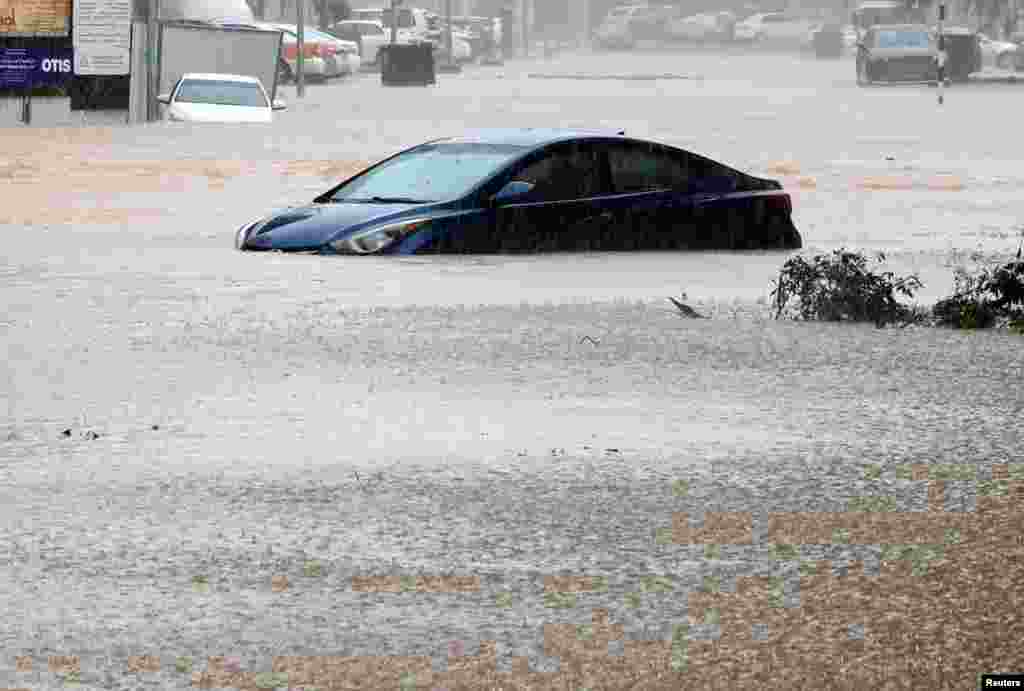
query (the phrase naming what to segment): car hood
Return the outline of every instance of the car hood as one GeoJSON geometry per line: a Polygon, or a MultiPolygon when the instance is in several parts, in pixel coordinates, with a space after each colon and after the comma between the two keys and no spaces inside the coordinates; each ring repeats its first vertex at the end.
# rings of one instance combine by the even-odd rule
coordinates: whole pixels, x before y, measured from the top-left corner
{"type": "Polygon", "coordinates": [[[883,49],[879,48],[875,48],[870,51],[870,56],[874,59],[892,59],[907,58],[934,57],[936,54],[936,49],[932,48],[889,48],[883,49]]]}
{"type": "Polygon", "coordinates": [[[168,108],[168,117],[172,119],[194,122],[227,123],[268,123],[272,121],[272,111],[268,108],[230,106],[196,103],[172,103],[168,108]]]}
{"type": "Polygon", "coordinates": [[[418,204],[333,203],[294,207],[279,211],[264,218],[249,234],[246,245],[256,249],[311,250],[317,249],[334,240],[367,227],[375,223],[402,219],[411,210],[430,206],[418,204]]]}

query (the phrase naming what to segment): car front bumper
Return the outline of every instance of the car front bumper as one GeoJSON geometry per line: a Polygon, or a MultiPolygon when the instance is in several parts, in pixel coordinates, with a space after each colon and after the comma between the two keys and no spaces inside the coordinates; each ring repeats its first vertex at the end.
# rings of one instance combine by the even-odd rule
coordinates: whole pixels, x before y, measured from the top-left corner
{"type": "Polygon", "coordinates": [[[872,62],[872,76],[874,80],[886,82],[929,82],[938,79],[937,66],[933,59],[911,58],[894,58],[886,60],[880,60],[872,62]]]}

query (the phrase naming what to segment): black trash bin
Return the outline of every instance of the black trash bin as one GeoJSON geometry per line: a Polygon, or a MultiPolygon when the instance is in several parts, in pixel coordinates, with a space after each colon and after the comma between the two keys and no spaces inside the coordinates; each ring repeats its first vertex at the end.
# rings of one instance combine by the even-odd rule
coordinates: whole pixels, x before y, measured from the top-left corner
{"type": "Polygon", "coordinates": [[[813,46],[816,57],[820,59],[837,58],[841,58],[843,51],[843,35],[842,30],[839,26],[827,25],[814,32],[813,37],[813,46]]]}
{"type": "Polygon", "coordinates": [[[423,86],[436,83],[436,72],[433,51],[433,46],[429,43],[417,43],[415,44],[390,44],[380,47],[381,77],[383,85],[392,86],[418,85],[423,86]]]}
{"type": "Polygon", "coordinates": [[[967,82],[970,74],[981,70],[981,56],[980,41],[977,33],[967,28],[959,27],[948,27],[943,29],[943,42],[946,55],[945,75],[951,82],[967,82]]]}

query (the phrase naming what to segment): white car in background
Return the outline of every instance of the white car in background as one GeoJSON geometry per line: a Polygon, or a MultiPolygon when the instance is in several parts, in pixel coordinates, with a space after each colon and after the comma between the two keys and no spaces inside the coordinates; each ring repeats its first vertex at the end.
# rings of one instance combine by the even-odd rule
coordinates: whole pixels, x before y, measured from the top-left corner
{"type": "Polygon", "coordinates": [[[178,81],[170,92],[159,96],[158,101],[165,106],[165,113],[168,119],[174,121],[217,123],[270,123],[273,119],[273,110],[284,110],[286,106],[283,101],[275,100],[272,104],[260,80],[250,76],[231,74],[203,73],[186,73],[178,81]]]}
{"type": "MultiPolygon", "coordinates": [[[[424,40],[427,33],[430,29],[428,18],[429,13],[425,10],[418,8],[398,6],[396,42],[418,42],[424,40]]],[[[392,12],[390,8],[378,7],[351,9],[350,19],[364,21],[379,21],[389,33],[392,25],[392,12]]]]}
{"type": "Polygon", "coordinates": [[[631,24],[636,17],[647,10],[648,5],[625,5],[613,7],[604,18],[594,33],[594,46],[605,48],[630,48],[634,43],[631,24]]]}
{"type": "Polygon", "coordinates": [[[810,34],[816,23],[812,20],[780,12],[771,12],[755,14],[736,24],[735,29],[735,40],[755,43],[800,46],[810,34]]]}
{"type": "Polygon", "coordinates": [[[991,39],[987,35],[978,33],[979,41],[982,54],[982,61],[984,66],[994,66],[1006,70],[1014,70],[1016,52],[1021,48],[1015,43],[991,39]]]}
{"type": "Polygon", "coordinates": [[[668,28],[668,34],[672,39],[694,41],[714,40],[725,41],[732,40],[737,18],[733,13],[725,11],[698,14],[675,19],[670,22],[668,28]]]}
{"type": "Polygon", "coordinates": [[[379,20],[342,20],[331,26],[329,32],[341,39],[355,42],[359,48],[362,61],[367,64],[376,64],[378,60],[378,54],[381,46],[386,45],[390,42],[390,33],[379,20]]]}

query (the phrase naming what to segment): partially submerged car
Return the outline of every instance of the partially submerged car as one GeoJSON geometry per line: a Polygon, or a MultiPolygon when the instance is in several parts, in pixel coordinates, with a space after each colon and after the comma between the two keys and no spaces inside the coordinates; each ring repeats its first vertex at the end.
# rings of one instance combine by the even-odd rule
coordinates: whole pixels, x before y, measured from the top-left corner
{"type": "Polygon", "coordinates": [[[435,140],[402,151],[345,180],[307,204],[266,215],[237,229],[235,243],[237,249],[334,254],[508,253],[575,250],[798,249],[803,241],[791,218],[791,199],[778,182],[753,176],[693,153],[660,143],[627,137],[621,132],[579,130],[513,129],[477,131],[435,140]]]}
{"type": "Polygon", "coordinates": [[[158,101],[165,106],[167,119],[174,121],[218,123],[272,123],[272,111],[285,110],[286,104],[279,100],[271,102],[260,80],[252,76],[216,73],[185,73],[169,92],[158,96],[158,101]]]}
{"type": "Polygon", "coordinates": [[[856,61],[857,83],[862,86],[878,82],[935,82],[938,78],[938,53],[935,32],[924,24],[901,24],[897,25],[875,25],[868,29],[859,42],[856,61]]]}

